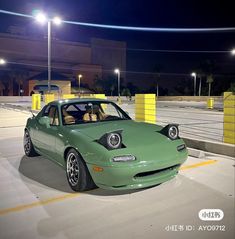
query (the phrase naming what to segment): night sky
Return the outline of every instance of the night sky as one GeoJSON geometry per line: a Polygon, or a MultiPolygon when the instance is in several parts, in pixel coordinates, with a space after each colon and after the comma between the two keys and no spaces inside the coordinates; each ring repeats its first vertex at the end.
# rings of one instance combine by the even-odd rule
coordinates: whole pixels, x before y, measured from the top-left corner
{"type": "MultiPolygon", "coordinates": [[[[171,1],[163,0],[165,1],[111,0],[69,0],[65,1],[59,0],[42,1],[8,0],[0,0],[0,9],[31,14],[32,8],[39,8],[52,15],[59,14],[65,20],[70,20],[103,24],[123,25],[149,27],[173,27],[188,28],[224,27],[235,27],[235,19],[234,8],[231,1],[204,1],[191,1],[193,0],[183,1],[178,0],[171,1]]],[[[66,24],[55,30],[56,35],[59,39],[85,42],[89,42],[91,37],[96,37],[126,41],[128,48],[158,49],[177,50],[231,50],[235,45],[235,32],[209,33],[177,33],[141,32],[118,30],[101,29],[88,27],[76,26],[66,24]]],[[[235,58],[229,54],[169,53],[148,52],[134,51],[127,51],[127,71],[141,71],[152,72],[155,65],[161,65],[162,71],[170,73],[189,73],[198,66],[199,62],[208,59],[215,61],[218,66],[216,74],[235,74],[235,58]]],[[[28,19],[21,19],[17,17],[2,15],[0,13],[0,32],[4,32],[9,25],[24,25],[31,29],[35,28],[35,24],[28,19]]],[[[40,27],[37,31],[43,31],[40,27]]]]}

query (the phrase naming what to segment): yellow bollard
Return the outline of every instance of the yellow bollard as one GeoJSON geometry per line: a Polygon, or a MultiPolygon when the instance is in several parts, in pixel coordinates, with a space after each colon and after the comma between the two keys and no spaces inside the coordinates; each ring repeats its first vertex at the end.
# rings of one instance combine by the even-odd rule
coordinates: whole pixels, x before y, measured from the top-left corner
{"type": "Polygon", "coordinates": [[[71,99],[76,98],[75,94],[63,94],[62,98],[65,99],[71,99]]]}
{"type": "Polygon", "coordinates": [[[208,98],[207,101],[207,108],[209,109],[213,109],[214,107],[214,98],[208,98]]]}
{"type": "Polygon", "coordinates": [[[32,108],[31,106],[32,110],[40,110],[41,108],[41,94],[32,94],[32,108]]]}
{"type": "Polygon", "coordinates": [[[54,101],[55,97],[54,94],[50,93],[52,94],[45,94],[45,104],[47,104],[53,101],[54,101]]]}
{"type": "Polygon", "coordinates": [[[224,92],[224,143],[226,143],[235,144],[235,97],[234,92],[224,92]]]}
{"type": "Polygon", "coordinates": [[[155,94],[136,94],[135,97],[135,120],[138,121],[143,121],[143,122],[155,124],[156,122],[156,98],[155,94]]]}
{"type": "MultiPolygon", "coordinates": [[[[94,94],[92,98],[103,99],[107,99],[106,95],[104,94],[94,94]]],[[[102,108],[105,110],[107,107],[107,105],[102,104],[102,108]]]]}
{"type": "Polygon", "coordinates": [[[80,98],[94,98],[94,95],[93,94],[90,94],[86,95],[81,95],[80,98]]]}
{"type": "Polygon", "coordinates": [[[99,99],[107,99],[106,95],[104,94],[94,94],[93,97],[99,99]]]}

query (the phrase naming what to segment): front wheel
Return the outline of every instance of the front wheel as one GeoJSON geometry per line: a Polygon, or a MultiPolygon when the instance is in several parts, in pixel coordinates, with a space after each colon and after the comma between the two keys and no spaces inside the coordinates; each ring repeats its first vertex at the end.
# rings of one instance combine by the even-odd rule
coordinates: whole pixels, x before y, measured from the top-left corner
{"type": "Polygon", "coordinates": [[[75,149],[70,149],[66,157],[66,173],[69,185],[75,191],[84,191],[89,190],[95,188],[95,185],[92,179],[85,163],[82,158],[75,149]]]}
{"type": "Polygon", "coordinates": [[[27,129],[26,129],[24,133],[24,151],[26,156],[31,157],[36,156],[38,155],[35,150],[31,140],[30,135],[27,129]]]}

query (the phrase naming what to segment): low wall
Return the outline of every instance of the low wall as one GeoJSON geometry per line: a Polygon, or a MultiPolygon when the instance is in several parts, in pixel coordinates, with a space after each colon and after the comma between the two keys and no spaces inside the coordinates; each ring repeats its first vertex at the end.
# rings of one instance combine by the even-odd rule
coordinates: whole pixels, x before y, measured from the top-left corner
{"type": "Polygon", "coordinates": [[[223,96],[160,96],[156,99],[159,101],[193,101],[202,102],[206,102],[208,98],[214,98],[215,102],[216,101],[222,102],[223,100],[223,96]]]}
{"type": "Polygon", "coordinates": [[[0,96],[0,103],[8,103],[23,102],[31,102],[32,97],[30,96],[0,96]]]}
{"type": "MultiPolygon", "coordinates": [[[[204,96],[163,96],[159,96],[157,99],[157,101],[193,101],[202,102],[206,102],[208,98],[214,98],[214,100],[218,102],[222,102],[223,100],[223,96],[210,96],[212,97],[204,96]]],[[[0,96],[0,101],[1,103],[8,102],[10,103],[17,102],[31,101],[31,96],[0,96]]],[[[115,101],[117,101],[118,96],[108,96],[107,98],[110,100],[115,101]]],[[[130,99],[123,96],[121,96],[121,100],[125,102],[131,101],[130,100],[130,99]]],[[[133,102],[135,99],[135,97],[133,95],[131,99],[133,102]]]]}

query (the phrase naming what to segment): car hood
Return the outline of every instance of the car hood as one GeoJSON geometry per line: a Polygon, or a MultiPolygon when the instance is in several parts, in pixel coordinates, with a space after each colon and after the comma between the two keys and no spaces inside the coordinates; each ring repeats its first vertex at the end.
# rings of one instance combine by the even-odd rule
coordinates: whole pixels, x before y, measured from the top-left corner
{"type": "Polygon", "coordinates": [[[154,124],[149,124],[141,122],[136,122],[132,120],[120,120],[118,121],[114,121],[94,123],[90,123],[81,125],[74,126],[70,126],[72,131],[78,131],[89,137],[93,140],[97,140],[98,139],[106,133],[113,132],[113,131],[122,130],[123,144],[128,143],[129,147],[133,143],[136,147],[136,143],[151,143],[155,142],[159,140],[166,139],[166,137],[158,132],[162,129],[162,127],[154,124]]]}

